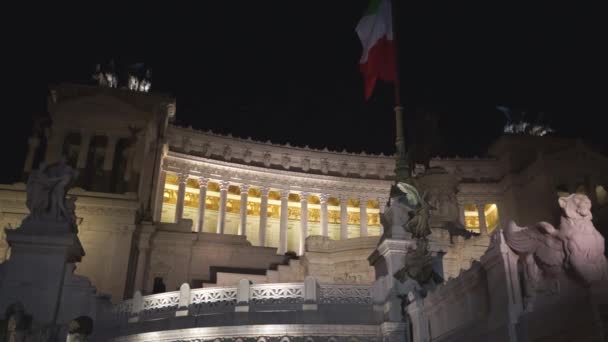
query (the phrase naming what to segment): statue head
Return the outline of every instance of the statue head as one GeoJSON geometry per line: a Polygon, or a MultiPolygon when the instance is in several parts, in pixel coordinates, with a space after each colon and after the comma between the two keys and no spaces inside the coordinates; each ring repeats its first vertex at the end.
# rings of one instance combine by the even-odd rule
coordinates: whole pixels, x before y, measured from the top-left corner
{"type": "Polygon", "coordinates": [[[560,197],[558,201],[566,217],[576,219],[580,219],[590,221],[592,220],[591,205],[591,201],[586,195],[582,194],[576,194],[576,193],[564,197],[560,197]]]}

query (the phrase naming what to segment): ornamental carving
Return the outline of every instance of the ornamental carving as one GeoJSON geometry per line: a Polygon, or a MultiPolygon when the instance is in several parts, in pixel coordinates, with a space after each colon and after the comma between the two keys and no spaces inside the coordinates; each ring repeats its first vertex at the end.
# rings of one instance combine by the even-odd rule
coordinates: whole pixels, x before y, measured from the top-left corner
{"type": "Polygon", "coordinates": [[[285,155],[282,158],[282,167],[285,169],[289,169],[290,167],[291,160],[289,156],[285,155]]]}
{"type": "Polygon", "coordinates": [[[244,153],[243,159],[246,163],[250,163],[252,159],[252,151],[248,149],[244,153]]]}
{"type": "Polygon", "coordinates": [[[284,284],[273,285],[266,284],[254,285],[251,288],[251,303],[255,305],[276,304],[296,304],[303,303],[304,299],[304,284],[284,284]]]}
{"type": "Polygon", "coordinates": [[[271,164],[271,154],[269,153],[265,153],[263,158],[263,162],[264,166],[269,167],[271,164]]]}
{"type": "Polygon", "coordinates": [[[210,157],[211,155],[211,147],[209,143],[204,143],[202,146],[201,151],[202,155],[206,157],[210,157]]]}
{"type": "Polygon", "coordinates": [[[230,146],[226,146],[223,151],[223,159],[227,161],[230,161],[232,157],[232,148],[230,146]]]}
{"type": "Polygon", "coordinates": [[[364,163],[360,163],[358,168],[359,174],[361,177],[365,177],[367,174],[367,165],[364,163]]]}
{"type": "Polygon", "coordinates": [[[302,164],[301,166],[302,170],[306,172],[309,171],[310,167],[310,159],[306,158],[302,159],[302,164]]]}
{"type": "Polygon", "coordinates": [[[185,136],[184,136],[182,140],[182,149],[187,153],[190,151],[191,147],[191,141],[189,137],[185,136]]]}
{"type": "Polygon", "coordinates": [[[340,167],[340,173],[344,176],[346,176],[348,173],[348,163],[344,162],[343,162],[340,167]]]}
{"type": "Polygon", "coordinates": [[[321,162],[321,171],[323,174],[327,174],[329,170],[329,163],[326,159],[322,159],[321,162]]]}

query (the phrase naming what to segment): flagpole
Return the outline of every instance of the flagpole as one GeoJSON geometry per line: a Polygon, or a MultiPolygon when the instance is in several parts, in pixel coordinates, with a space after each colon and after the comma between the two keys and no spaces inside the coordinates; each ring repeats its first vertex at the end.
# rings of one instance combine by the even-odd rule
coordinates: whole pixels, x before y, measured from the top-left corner
{"type": "Polygon", "coordinates": [[[403,113],[404,109],[401,102],[399,69],[398,38],[398,33],[395,8],[394,3],[399,0],[391,0],[391,13],[393,41],[394,48],[395,74],[394,86],[395,90],[395,113],[396,135],[395,146],[396,144],[396,164],[395,168],[396,182],[408,182],[411,175],[410,166],[406,149],[403,125],[403,113]]]}

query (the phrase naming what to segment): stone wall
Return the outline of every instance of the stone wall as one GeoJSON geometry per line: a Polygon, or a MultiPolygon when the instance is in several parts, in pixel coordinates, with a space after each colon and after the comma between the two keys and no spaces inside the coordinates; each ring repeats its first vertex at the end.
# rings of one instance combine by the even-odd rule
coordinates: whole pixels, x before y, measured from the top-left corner
{"type": "Polygon", "coordinates": [[[247,240],[245,236],[231,235],[220,235],[212,233],[194,233],[187,231],[169,231],[165,229],[170,225],[159,226],[151,241],[151,248],[149,254],[149,262],[145,272],[147,276],[144,283],[144,293],[152,293],[154,277],[162,277],[167,291],[176,290],[183,283],[190,283],[194,280],[209,281],[211,277],[210,267],[248,268],[259,270],[269,269],[273,264],[279,264],[284,262],[284,257],[276,254],[276,248],[252,246],[247,240]]]}
{"type": "Polygon", "coordinates": [[[367,259],[377,244],[379,237],[368,237],[356,238],[345,240],[330,240],[329,238],[321,236],[312,236],[307,238],[306,243],[306,253],[302,259],[302,263],[306,270],[306,275],[313,276],[321,283],[352,284],[371,284],[375,279],[375,273],[373,268],[369,264],[367,259]]]}

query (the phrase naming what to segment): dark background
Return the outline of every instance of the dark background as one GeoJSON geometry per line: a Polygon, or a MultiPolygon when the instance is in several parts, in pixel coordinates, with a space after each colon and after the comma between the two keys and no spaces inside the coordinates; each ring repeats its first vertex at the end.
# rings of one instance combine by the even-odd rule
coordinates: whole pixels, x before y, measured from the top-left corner
{"type": "MultiPolygon", "coordinates": [[[[354,29],[365,10],[368,1],[215,1],[180,7],[170,3],[130,8],[106,6],[82,8],[35,7],[36,11],[6,11],[15,22],[5,27],[5,76],[2,141],[0,146],[4,164],[0,174],[0,183],[11,182],[19,177],[27,147],[27,138],[35,116],[44,115],[48,87],[59,82],[90,83],[95,64],[115,60],[124,84],[126,66],[141,61],[152,69],[152,90],[173,94],[177,99],[177,123],[233,135],[296,145],[340,150],[394,153],[393,86],[379,83],[372,99],[364,102],[362,78],[358,70],[361,46],[354,29]]],[[[500,104],[526,110],[532,122],[538,113],[544,112],[544,120],[562,136],[581,137],[605,150],[606,82],[606,22],[598,8],[568,7],[553,3],[508,7],[503,5],[469,6],[458,5],[424,6],[396,0],[402,92],[406,108],[406,122],[412,139],[432,142],[432,154],[470,156],[483,154],[488,145],[500,135],[506,118],[494,108],[500,104]],[[437,125],[417,125],[421,118],[437,125]]]]}

